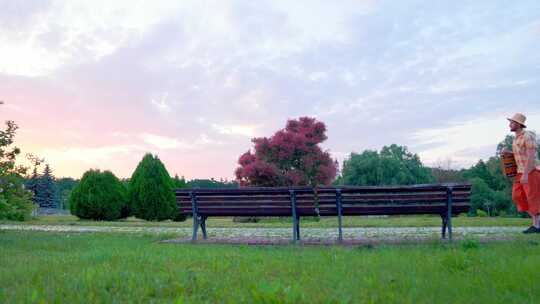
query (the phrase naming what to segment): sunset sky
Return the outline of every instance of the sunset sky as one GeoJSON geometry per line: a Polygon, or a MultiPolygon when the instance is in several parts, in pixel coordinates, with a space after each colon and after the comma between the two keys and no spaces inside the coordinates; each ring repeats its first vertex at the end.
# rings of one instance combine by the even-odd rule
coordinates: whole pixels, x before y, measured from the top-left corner
{"type": "Polygon", "coordinates": [[[174,0],[170,1],[102,0],[76,1],[0,0],[0,97],[5,103],[0,109],[0,120],[15,120],[19,127],[15,143],[24,151],[44,157],[57,177],[70,176],[78,178],[89,168],[109,169],[121,177],[129,177],[145,152],[155,153],[162,159],[171,175],[178,174],[187,178],[232,178],[238,157],[252,147],[251,138],[271,135],[286,124],[287,119],[310,116],[326,123],[328,139],[322,146],[341,162],[349,153],[379,148],[393,143],[406,146],[428,165],[450,162],[454,168],[467,167],[494,154],[496,145],[509,133],[506,118],[519,111],[527,115],[529,129],[540,131],[540,1],[393,1],[276,1],[174,0]]]}

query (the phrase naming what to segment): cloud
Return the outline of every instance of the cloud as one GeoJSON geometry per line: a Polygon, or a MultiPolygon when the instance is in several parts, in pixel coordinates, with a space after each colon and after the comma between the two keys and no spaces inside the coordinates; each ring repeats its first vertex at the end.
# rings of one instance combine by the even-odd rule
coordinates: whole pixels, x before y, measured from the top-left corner
{"type": "Polygon", "coordinates": [[[151,104],[155,106],[160,112],[167,113],[171,111],[171,107],[167,101],[168,93],[164,93],[159,100],[153,99],[151,99],[151,104]]]}
{"type": "MultiPolygon", "coordinates": [[[[495,154],[497,144],[503,140],[506,134],[510,133],[506,117],[511,115],[494,113],[482,117],[451,123],[444,127],[438,128],[419,130],[412,134],[412,140],[415,144],[413,148],[419,150],[419,154],[424,162],[430,165],[436,164],[442,160],[449,159],[458,167],[467,167],[472,165],[477,162],[480,158],[487,159],[495,154]],[[428,146],[428,148],[422,148],[422,146],[428,146]]],[[[528,129],[533,130],[540,130],[540,113],[530,113],[527,120],[530,122],[528,129]]]]}
{"type": "Polygon", "coordinates": [[[7,21],[9,27],[0,27],[0,71],[7,74],[28,76],[33,77],[47,75],[63,66],[83,63],[89,61],[94,61],[113,53],[121,47],[137,39],[165,17],[169,16],[184,5],[176,1],[165,1],[157,5],[147,5],[142,1],[116,1],[112,2],[99,0],[90,2],[78,1],[56,1],[43,5],[42,1],[35,1],[24,4],[19,8],[19,4],[15,4],[9,12],[11,16],[7,21]]]}
{"type": "Polygon", "coordinates": [[[193,149],[195,145],[192,145],[186,142],[180,141],[174,138],[145,133],[140,135],[140,137],[145,143],[154,147],[162,150],[177,149],[193,149]]]}
{"type": "Polygon", "coordinates": [[[254,137],[256,134],[256,132],[259,127],[258,125],[226,125],[212,124],[212,128],[217,132],[220,134],[229,135],[238,135],[250,137],[254,137]]]}
{"type": "Polygon", "coordinates": [[[161,151],[166,150],[180,150],[191,151],[201,149],[210,146],[218,146],[223,144],[223,142],[211,138],[206,134],[202,133],[194,140],[190,142],[186,141],[182,141],[175,138],[145,133],[139,136],[143,141],[146,144],[161,151]]]}
{"type": "Polygon", "coordinates": [[[82,162],[88,164],[95,164],[101,161],[114,159],[119,156],[123,156],[128,155],[134,152],[139,152],[144,151],[143,147],[135,145],[119,145],[117,146],[87,147],[66,147],[59,149],[48,148],[41,150],[39,156],[45,158],[47,163],[78,162],[82,162]]]}
{"type": "Polygon", "coordinates": [[[23,111],[23,108],[20,106],[13,104],[1,104],[2,106],[3,107],[10,110],[19,112],[23,111]]]}

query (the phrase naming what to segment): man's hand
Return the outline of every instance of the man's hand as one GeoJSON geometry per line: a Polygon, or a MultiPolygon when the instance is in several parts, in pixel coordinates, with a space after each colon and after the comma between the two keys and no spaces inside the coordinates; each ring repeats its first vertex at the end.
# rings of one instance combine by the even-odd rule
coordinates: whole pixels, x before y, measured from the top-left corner
{"type": "Polygon", "coordinates": [[[528,184],[528,174],[523,174],[520,180],[520,183],[523,184],[528,184]]]}

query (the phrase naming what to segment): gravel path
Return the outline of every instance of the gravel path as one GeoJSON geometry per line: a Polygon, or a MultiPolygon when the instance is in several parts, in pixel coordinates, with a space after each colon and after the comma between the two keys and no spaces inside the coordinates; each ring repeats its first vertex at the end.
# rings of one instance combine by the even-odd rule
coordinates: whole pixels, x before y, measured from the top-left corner
{"type": "MultiPolygon", "coordinates": [[[[45,225],[0,225],[0,230],[48,231],[53,232],[108,232],[131,233],[174,234],[180,240],[188,240],[192,232],[192,228],[152,227],[126,227],[90,226],[45,225]]],[[[353,240],[375,240],[379,241],[436,239],[440,237],[440,227],[401,227],[399,228],[343,228],[344,239],[353,240]]],[[[230,240],[289,240],[292,236],[292,228],[208,228],[209,239],[230,240]]],[[[455,227],[453,231],[456,239],[470,238],[477,239],[507,239],[521,234],[523,227],[455,227]]],[[[338,228],[301,228],[301,238],[308,241],[335,240],[338,236],[338,228]]]]}

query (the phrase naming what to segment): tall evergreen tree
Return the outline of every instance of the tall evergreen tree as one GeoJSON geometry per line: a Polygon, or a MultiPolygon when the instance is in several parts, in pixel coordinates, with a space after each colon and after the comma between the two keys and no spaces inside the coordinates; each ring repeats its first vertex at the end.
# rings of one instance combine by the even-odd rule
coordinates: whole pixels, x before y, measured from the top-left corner
{"type": "Polygon", "coordinates": [[[158,157],[148,153],[146,154],[138,165],[130,180],[129,192],[130,204],[132,214],[139,218],[147,220],[158,220],[173,219],[177,217],[178,213],[175,196],[173,190],[173,181],[170,176],[165,167],[158,157]]]}
{"type": "Polygon", "coordinates": [[[40,177],[37,170],[37,167],[34,167],[32,174],[25,184],[25,188],[33,193],[33,197],[32,199],[37,205],[36,195],[40,177]]]}
{"type": "Polygon", "coordinates": [[[35,197],[36,197],[36,200],[40,207],[47,208],[57,208],[57,201],[55,179],[50,168],[49,164],[46,164],[42,175],[39,180],[35,197]]]}
{"type": "Polygon", "coordinates": [[[32,174],[30,176],[27,180],[25,184],[25,188],[30,191],[32,192],[33,196],[32,195],[32,200],[35,204],[39,205],[37,198],[38,187],[40,180],[40,176],[38,172],[38,169],[41,164],[44,160],[36,156],[31,154],[27,154],[26,157],[30,162],[33,168],[32,174]]]}

